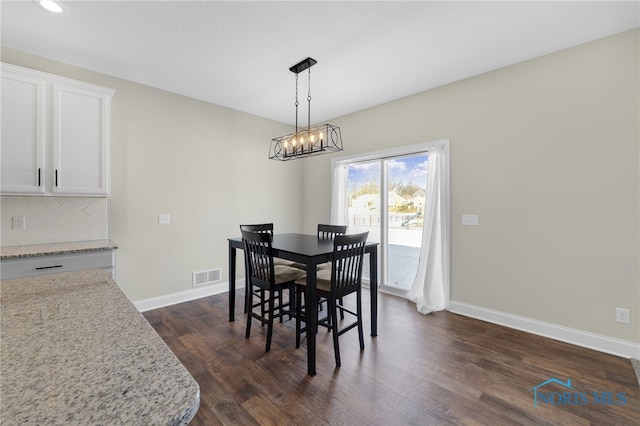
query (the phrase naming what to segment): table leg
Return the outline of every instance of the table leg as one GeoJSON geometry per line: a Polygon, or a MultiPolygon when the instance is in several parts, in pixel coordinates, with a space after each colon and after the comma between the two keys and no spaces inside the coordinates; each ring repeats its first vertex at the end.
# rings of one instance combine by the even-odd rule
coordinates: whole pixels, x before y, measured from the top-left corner
{"type": "Polygon", "coordinates": [[[377,247],[373,247],[369,254],[370,259],[370,285],[371,319],[371,336],[377,336],[377,296],[378,291],[377,278],[377,247]]]}
{"type": "Polygon", "coordinates": [[[306,281],[307,283],[305,297],[305,310],[307,318],[306,330],[307,340],[307,350],[308,372],[310,376],[316,376],[316,338],[317,330],[318,308],[316,285],[316,273],[317,265],[311,261],[307,266],[307,274],[306,281]]]}
{"type": "Polygon", "coordinates": [[[229,263],[229,321],[232,322],[235,320],[235,292],[236,270],[236,250],[230,242],[228,251],[229,263]]]}

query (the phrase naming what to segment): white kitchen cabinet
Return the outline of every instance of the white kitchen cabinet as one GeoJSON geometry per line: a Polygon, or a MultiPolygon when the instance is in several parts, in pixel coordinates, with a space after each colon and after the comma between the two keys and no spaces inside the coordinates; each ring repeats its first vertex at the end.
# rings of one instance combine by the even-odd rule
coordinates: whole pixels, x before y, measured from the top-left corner
{"type": "Polygon", "coordinates": [[[0,191],[1,195],[86,196],[107,197],[109,192],[110,105],[114,90],[8,64],[2,63],[1,120],[2,135],[1,146],[1,184],[0,191]]]}

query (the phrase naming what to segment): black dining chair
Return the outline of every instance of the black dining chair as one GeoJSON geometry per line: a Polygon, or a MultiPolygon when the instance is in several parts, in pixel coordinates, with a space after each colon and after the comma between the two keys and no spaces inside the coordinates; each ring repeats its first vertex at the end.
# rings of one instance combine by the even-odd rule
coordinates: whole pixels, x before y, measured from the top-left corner
{"type": "MultiPolygon", "coordinates": [[[[328,240],[332,239],[337,235],[341,235],[345,234],[347,230],[347,226],[339,225],[317,224],[317,235],[318,239],[328,240]]],[[[331,268],[331,262],[326,262],[321,264],[317,265],[317,270],[323,269],[327,269],[331,268]]],[[[298,263],[292,263],[290,266],[306,270],[306,265],[298,263]]]]}
{"type": "MultiPolygon", "coordinates": [[[[320,239],[334,239],[338,235],[344,235],[347,231],[347,225],[336,225],[322,224],[318,224],[317,229],[317,237],[320,239]]],[[[318,269],[331,269],[331,262],[326,262],[318,265],[318,269]]]]}
{"type": "MultiPolygon", "coordinates": [[[[316,285],[318,297],[324,297],[328,303],[328,314],[326,318],[318,320],[318,324],[328,327],[332,331],[333,337],[335,359],[337,368],[341,366],[339,343],[339,336],[352,329],[357,327],[359,335],[360,349],[364,350],[364,340],[362,316],[362,272],[365,248],[368,232],[348,235],[335,235],[331,269],[318,270],[316,285]],[[356,310],[347,309],[342,302],[342,297],[356,292],[356,310]],[[338,322],[338,310],[343,316],[345,312],[355,316],[355,322],[347,325],[342,325],[342,320],[338,322]]],[[[300,339],[301,333],[306,332],[307,327],[302,328],[301,324],[305,319],[306,312],[302,303],[302,295],[305,291],[307,283],[306,276],[295,281],[296,287],[296,304],[299,308],[296,317],[296,347],[300,347],[300,339]]]]}
{"type": "MultiPolygon", "coordinates": [[[[273,236],[274,232],[274,223],[264,223],[262,224],[252,224],[240,225],[240,229],[252,232],[268,233],[273,236]]],[[[276,265],[278,264],[287,266],[291,266],[294,262],[289,260],[283,259],[274,256],[274,261],[276,265]]]]}
{"type": "MultiPolygon", "coordinates": [[[[346,234],[348,226],[344,225],[318,224],[317,227],[317,235],[318,239],[334,239],[338,235],[342,235],[346,234]]],[[[325,262],[317,266],[317,270],[327,269],[331,269],[331,262],[325,262]]],[[[323,298],[319,298],[319,310],[323,311],[323,306],[326,300],[323,298]]],[[[341,312],[341,318],[344,319],[344,314],[345,313],[341,312]]],[[[340,303],[343,301],[341,299],[340,303]]],[[[291,265],[294,266],[298,265],[291,265]]]]}
{"type": "MultiPolygon", "coordinates": [[[[274,223],[263,223],[261,224],[250,224],[240,225],[240,230],[245,231],[270,234],[272,237],[274,232],[274,223]]],[[[274,257],[274,265],[278,265],[293,266],[294,262],[276,257],[274,257]]],[[[244,313],[247,313],[249,308],[249,295],[247,290],[245,301],[244,313]]],[[[264,290],[255,290],[256,294],[255,295],[259,297],[264,297],[264,290]]],[[[293,285],[290,291],[290,302],[293,302],[293,285]]],[[[280,293],[280,300],[282,300],[282,293],[280,293]]]]}
{"type": "Polygon", "coordinates": [[[242,234],[245,256],[245,265],[248,289],[248,296],[249,308],[246,329],[246,338],[250,337],[252,319],[254,318],[260,321],[263,325],[267,325],[267,337],[265,351],[270,352],[273,329],[273,322],[276,317],[281,318],[287,314],[292,315],[292,312],[285,310],[287,306],[282,300],[282,289],[294,288],[294,281],[305,276],[305,271],[283,265],[275,265],[272,246],[272,235],[268,233],[241,230],[242,234]],[[259,291],[258,303],[254,303],[254,289],[259,291]],[[254,310],[258,307],[260,308],[259,313],[254,310]]]}
{"type": "Polygon", "coordinates": [[[333,239],[337,235],[344,235],[347,231],[347,227],[348,226],[344,225],[317,224],[317,234],[318,238],[325,239],[333,239]]]}
{"type": "MultiPolygon", "coordinates": [[[[347,225],[342,225],[318,224],[317,227],[317,235],[318,239],[329,240],[334,239],[336,235],[344,235],[347,231],[347,225]]],[[[317,270],[327,269],[331,269],[331,262],[327,262],[317,265],[317,270]]],[[[294,263],[289,266],[291,266],[305,270],[306,270],[306,265],[298,263],[294,263]]],[[[319,306],[319,310],[323,310],[323,306],[326,300],[323,297],[318,299],[319,306]]],[[[341,317],[344,318],[344,314],[341,314],[341,317]]]]}

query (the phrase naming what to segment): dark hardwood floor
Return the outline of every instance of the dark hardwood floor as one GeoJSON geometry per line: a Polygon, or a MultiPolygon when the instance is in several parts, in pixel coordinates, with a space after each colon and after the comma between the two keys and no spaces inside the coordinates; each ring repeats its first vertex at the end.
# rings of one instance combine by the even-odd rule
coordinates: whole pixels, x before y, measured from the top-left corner
{"type": "MultiPolygon", "coordinates": [[[[335,369],[332,341],[329,333],[322,329],[318,333],[317,376],[306,376],[306,348],[295,349],[294,320],[275,325],[271,352],[264,353],[265,329],[254,323],[250,339],[244,339],[245,321],[239,291],[235,323],[228,322],[227,293],[143,313],[148,320],[198,382],[201,389],[201,407],[191,425],[431,425],[454,424],[477,425],[640,425],[640,389],[629,360],[445,312],[424,316],[416,312],[415,306],[403,299],[381,294],[379,298],[379,335],[374,338],[369,336],[369,314],[365,319],[365,351],[359,352],[357,331],[351,330],[340,338],[342,367],[335,369]],[[570,383],[574,391],[553,382],[538,389],[538,406],[534,407],[534,387],[551,378],[570,383]]],[[[364,299],[368,305],[368,294],[365,290],[364,299]]]]}

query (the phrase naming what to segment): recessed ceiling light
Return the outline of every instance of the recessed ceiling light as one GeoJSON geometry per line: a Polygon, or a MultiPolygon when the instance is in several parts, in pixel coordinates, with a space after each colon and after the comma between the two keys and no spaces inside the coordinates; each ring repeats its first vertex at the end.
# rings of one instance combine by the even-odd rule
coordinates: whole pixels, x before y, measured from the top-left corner
{"type": "Polygon", "coordinates": [[[41,7],[51,12],[58,13],[62,13],[64,9],[63,8],[60,4],[53,0],[34,0],[34,4],[35,3],[41,7]]]}

